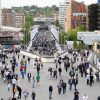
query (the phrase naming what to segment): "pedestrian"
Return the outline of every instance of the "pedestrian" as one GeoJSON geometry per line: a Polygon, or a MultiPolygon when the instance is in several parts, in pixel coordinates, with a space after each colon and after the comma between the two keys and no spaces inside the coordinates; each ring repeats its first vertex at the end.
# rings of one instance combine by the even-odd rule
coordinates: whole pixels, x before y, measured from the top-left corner
{"type": "Polygon", "coordinates": [[[61,73],[62,71],[61,67],[58,68],[59,76],[61,76],[61,73]]]}
{"type": "Polygon", "coordinates": [[[33,76],[32,80],[33,78],[33,86],[31,87],[35,88],[35,77],[33,76]]]}
{"type": "Polygon", "coordinates": [[[71,77],[68,82],[69,86],[69,90],[72,90],[72,87],[73,81],[71,77]]]}
{"type": "Polygon", "coordinates": [[[79,93],[77,89],[76,89],[74,93],[74,99],[72,100],[79,100],[79,93]]]}
{"type": "Polygon", "coordinates": [[[55,69],[53,73],[53,78],[56,78],[57,80],[57,70],[55,69]]]}
{"type": "Polygon", "coordinates": [[[62,88],[60,81],[57,86],[58,90],[58,94],[61,94],[62,88]]]}
{"type": "Polygon", "coordinates": [[[88,100],[88,96],[85,94],[82,98],[82,100],[88,100]]]}
{"type": "Polygon", "coordinates": [[[97,100],[100,100],[100,96],[99,95],[97,100]]]}
{"type": "Polygon", "coordinates": [[[26,89],[23,93],[25,100],[27,100],[29,93],[26,89]]]}
{"type": "Polygon", "coordinates": [[[35,100],[36,95],[34,91],[33,91],[31,96],[32,98],[32,100],[35,100]]]}
{"type": "Polygon", "coordinates": [[[88,84],[89,86],[90,76],[88,73],[86,77],[87,82],[87,86],[88,84]]]}
{"type": "Polygon", "coordinates": [[[64,81],[62,84],[63,94],[65,94],[67,85],[64,81]]]}
{"type": "Polygon", "coordinates": [[[76,90],[76,87],[78,83],[78,79],[77,78],[73,78],[74,89],[76,90]]]}
{"type": "Polygon", "coordinates": [[[38,86],[40,81],[40,76],[38,72],[36,78],[37,82],[37,86],[38,86]]]}
{"type": "Polygon", "coordinates": [[[7,84],[8,91],[10,91],[11,83],[9,81],[7,84]]]}
{"type": "Polygon", "coordinates": [[[18,97],[18,99],[21,99],[21,95],[22,91],[21,86],[20,88],[17,84],[17,91],[19,92],[18,97]]]}
{"type": "Polygon", "coordinates": [[[49,99],[52,99],[52,96],[53,88],[51,84],[49,87],[49,99]]]}
{"type": "Polygon", "coordinates": [[[29,83],[31,79],[31,72],[29,71],[28,75],[27,73],[28,81],[29,83]]]}
{"type": "Polygon", "coordinates": [[[92,74],[90,76],[90,86],[92,86],[93,82],[93,78],[94,78],[92,74]]]}
{"type": "Polygon", "coordinates": [[[69,73],[70,77],[74,77],[75,75],[74,69],[72,69],[69,73]]]}

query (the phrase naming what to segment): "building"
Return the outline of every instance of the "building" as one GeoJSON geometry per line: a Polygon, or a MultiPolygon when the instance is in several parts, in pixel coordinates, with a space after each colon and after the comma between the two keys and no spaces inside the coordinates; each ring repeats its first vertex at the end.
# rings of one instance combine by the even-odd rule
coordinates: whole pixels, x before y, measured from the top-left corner
{"type": "Polygon", "coordinates": [[[1,13],[2,13],[1,8],[1,0],[0,1],[0,33],[1,31],[2,24],[2,20],[1,13]]]}
{"type": "Polygon", "coordinates": [[[12,10],[10,9],[2,9],[2,25],[5,26],[12,26],[12,10]]]}
{"type": "Polygon", "coordinates": [[[25,13],[16,13],[15,11],[15,16],[13,18],[15,19],[13,20],[15,24],[14,26],[18,28],[23,28],[24,26],[25,19],[24,14],[25,13]]]}
{"type": "MultiPolygon", "coordinates": [[[[98,41],[94,41],[93,45],[93,49],[96,53],[100,54],[100,40],[98,41]]],[[[100,59],[100,56],[99,57],[100,59]]]]}
{"type": "Polygon", "coordinates": [[[71,0],[66,0],[62,3],[60,3],[59,8],[59,22],[60,24],[63,28],[65,31],[65,27],[66,17],[66,12],[68,5],[69,7],[70,1],[71,0]]]}
{"type": "Polygon", "coordinates": [[[88,7],[88,27],[87,27],[89,31],[100,30],[100,3],[96,4],[93,4],[88,7]]]}
{"type": "Polygon", "coordinates": [[[82,25],[86,25],[86,21],[87,9],[86,5],[82,2],[80,2],[80,3],[73,0],[71,0],[71,1],[68,7],[67,6],[66,15],[66,25],[65,23],[66,31],[67,31],[71,29],[75,29],[77,27],[82,25]]]}
{"type": "Polygon", "coordinates": [[[93,45],[93,42],[96,41],[100,41],[100,31],[95,31],[91,32],[78,32],[77,34],[77,38],[80,42],[81,41],[86,45],[93,45]]]}
{"type": "Polygon", "coordinates": [[[10,9],[2,9],[2,25],[5,26],[9,26],[19,28],[23,28],[24,24],[24,13],[19,13],[14,11],[10,9]]]}

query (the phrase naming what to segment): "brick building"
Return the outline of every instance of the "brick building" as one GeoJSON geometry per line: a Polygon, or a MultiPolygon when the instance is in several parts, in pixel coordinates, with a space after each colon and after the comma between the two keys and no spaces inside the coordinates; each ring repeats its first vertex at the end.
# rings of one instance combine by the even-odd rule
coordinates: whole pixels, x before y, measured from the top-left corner
{"type": "Polygon", "coordinates": [[[2,25],[5,26],[9,26],[19,28],[23,28],[24,24],[24,14],[22,13],[18,13],[10,9],[3,9],[2,12],[2,25]]]}
{"type": "Polygon", "coordinates": [[[2,25],[5,26],[12,26],[12,13],[11,9],[3,9],[2,12],[2,25]]]}
{"type": "Polygon", "coordinates": [[[65,28],[66,26],[66,31],[71,30],[69,29],[74,29],[79,26],[84,25],[86,25],[86,19],[87,13],[87,9],[86,5],[82,2],[80,3],[73,0],[71,0],[70,4],[67,9],[66,14],[66,23],[65,28]]]}

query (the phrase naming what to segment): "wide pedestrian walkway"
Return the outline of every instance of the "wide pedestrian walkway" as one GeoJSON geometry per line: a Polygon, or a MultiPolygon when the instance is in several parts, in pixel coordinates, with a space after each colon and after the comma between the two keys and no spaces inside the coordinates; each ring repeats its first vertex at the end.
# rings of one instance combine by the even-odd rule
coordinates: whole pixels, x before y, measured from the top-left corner
{"type": "MultiPolygon", "coordinates": [[[[40,86],[37,86],[35,83],[35,87],[33,90],[32,85],[32,79],[30,83],[29,83],[26,75],[24,79],[22,79],[19,71],[19,68],[16,69],[17,74],[18,73],[20,80],[20,84],[23,92],[26,88],[29,92],[29,96],[27,100],[32,100],[31,97],[32,90],[33,91],[37,92],[36,93],[36,100],[48,100],[48,89],[49,85],[52,85],[53,87],[53,91],[52,100],[73,100],[74,94],[74,86],[72,90],[73,91],[69,91],[69,87],[68,83],[69,77],[69,70],[66,74],[66,72],[63,67],[63,63],[61,66],[62,66],[62,75],[60,78],[58,75],[58,79],[48,79],[48,68],[50,67],[54,67],[55,69],[55,63],[44,63],[44,67],[45,68],[41,69],[40,74],[40,86]],[[58,83],[61,78],[67,83],[67,90],[65,94],[60,93],[62,94],[60,95],[58,94],[57,85],[58,83]]],[[[79,74],[79,83],[77,87],[77,88],[79,92],[79,97],[80,99],[78,100],[82,100],[82,96],[86,93],[88,95],[89,99],[90,100],[97,100],[97,98],[100,94],[100,82],[97,82],[95,81],[92,87],[86,84],[86,79],[85,77],[81,78],[79,74]]],[[[7,99],[11,96],[12,98],[12,89],[9,90],[11,91],[7,91],[7,84],[3,82],[3,81],[0,77],[0,98],[4,97],[4,100],[9,100],[7,99]]],[[[27,65],[27,72],[31,71],[32,75],[36,76],[36,69],[34,67],[34,60],[31,60],[30,64],[27,65]]],[[[20,100],[24,100],[23,94],[22,95],[22,99],[20,100]]],[[[9,58],[8,61],[6,62],[9,62],[9,58]]],[[[20,60],[22,57],[21,55],[21,57],[20,60]]],[[[19,61],[18,62],[19,64],[19,61]]]]}

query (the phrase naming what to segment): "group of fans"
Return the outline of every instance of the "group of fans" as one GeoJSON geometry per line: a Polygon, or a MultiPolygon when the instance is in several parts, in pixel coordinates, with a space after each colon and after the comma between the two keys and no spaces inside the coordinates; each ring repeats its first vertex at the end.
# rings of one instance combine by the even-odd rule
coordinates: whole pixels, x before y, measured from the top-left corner
{"type": "Polygon", "coordinates": [[[47,55],[51,56],[54,55],[54,54],[57,50],[56,43],[55,45],[56,42],[53,36],[49,31],[47,27],[43,25],[42,27],[41,25],[41,29],[40,27],[39,31],[35,36],[32,41],[32,45],[31,50],[33,52],[38,52],[39,55],[47,55]]]}

